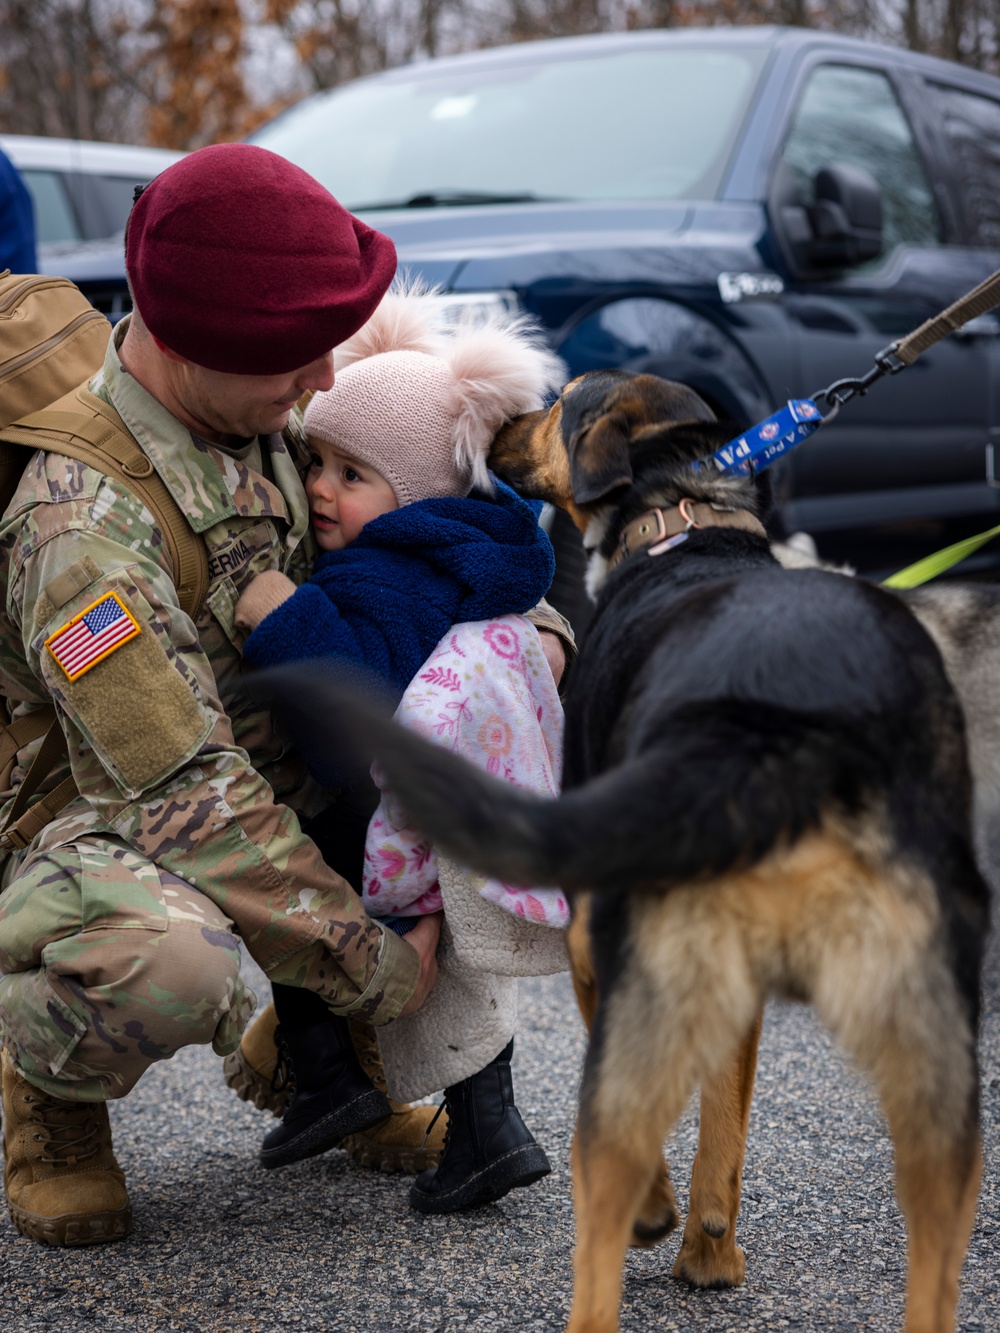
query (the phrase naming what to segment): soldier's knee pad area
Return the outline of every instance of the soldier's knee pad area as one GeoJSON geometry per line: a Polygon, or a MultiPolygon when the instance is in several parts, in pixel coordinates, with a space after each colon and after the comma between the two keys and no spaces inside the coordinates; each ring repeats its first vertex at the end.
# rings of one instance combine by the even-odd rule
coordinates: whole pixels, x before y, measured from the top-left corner
{"type": "Polygon", "coordinates": [[[59,1096],[95,1100],[124,1095],[153,1062],[170,1057],[184,1045],[212,1042],[221,1053],[233,1048],[254,1004],[242,983],[238,942],[225,915],[203,895],[128,851],[64,848],[35,860],[0,898],[0,1025],[18,1064],[29,1080],[59,1096]]]}

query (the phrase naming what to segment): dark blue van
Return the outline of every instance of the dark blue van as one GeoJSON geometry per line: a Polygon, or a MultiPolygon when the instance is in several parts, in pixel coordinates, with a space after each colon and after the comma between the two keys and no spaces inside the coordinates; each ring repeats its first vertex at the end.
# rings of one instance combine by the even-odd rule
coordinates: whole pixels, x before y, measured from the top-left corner
{"type": "MultiPolygon", "coordinates": [[[[652,372],[691,384],[725,417],[756,421],[786,400],[869,368],[874,354],[1000,267],[1000,80],[929,58],[803,29],[657,30],[525,44],[398,69],[306,100],[257,134],[254,141],[289,157],[318,177],[343,203],[395,238],[401,261],[467,303],[526,309],[541,320],[573,374],[605,365],[652,372]]],[[[785,464],[778,474],[786,528],[811,532],[823,553],[883,572],[1000,520],[992,447],[1000,435],[1000,321],[987,315],[927,353],[915,366],[855,401],[785,464]]]]}
{"type": "MultiPolygon", "coordinates": [[[[287,156],[319,178],[344,204],[395,238],[402,264],[438,284],[454,309],[518,308],[538,317],[573,374],[608,365],[654,372],[697,388],[721,417],[757,421],[789,398],[812,394],[836,378],[866,372],[877,352],[1000,267],[1000,81],[945,62],[811,30],[762,28],[661,30],[530,43],[400,68],[309,98],[257,133],[254,141],[287,156]]],[[[880,574],[1000,520],[1000,374],[1000,320],[988,314],[933,348],[912,368],[877,385],[775,470],[785,529],[811,532],[823,554],[880,574]]],[[[1000,565],[1000,541],[966,567],[1000,565]]]]}

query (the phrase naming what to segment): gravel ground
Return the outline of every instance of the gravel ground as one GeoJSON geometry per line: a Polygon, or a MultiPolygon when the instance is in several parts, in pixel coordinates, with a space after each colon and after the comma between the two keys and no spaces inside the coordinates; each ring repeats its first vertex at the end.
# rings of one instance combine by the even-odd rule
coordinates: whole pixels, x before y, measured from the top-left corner
{"type": "MultiPolygon", "coordinates": [[[[254,1153],[271,1119],[240,1102],[222,1085],[221,1064],[207,1049],[190,1049],[153,1071],[127,1100],[112,1107],[116,1147],[130,1183],[136,1225],[127,1243],[79,1250],[52,1250],[18,1237],[5,1217],[1,1223],[0,1330],[117,1333],[260,1333],[289,1328],[419,1333],[484,1330],[561,1330],[569,1307],[572,1227],[568,1154],[583,1039],[567,977],[522,982],[522,1033],[516,1042],[515,1075],[519,1107],[553,1162],[552,1176],[481,1211],[457,1218],[425,1219],[407,1208],[407,1179],[360,1169],[339,1151],[273,1174],[258,1169],[254,1153]]],[[[768,1010],[760,1058],[739,1230],[748,1260],[746,1285],[735,1291],[698,1293],[670,1279],[678,1235],[651,1251],[629,1254],[621,1327],[629,1333],[651,1330],[894,1330],[901,1324],[905,1268],[905,1232],[892,1194],[890,1146],[866,1085],[843,1063],[807,1010],[779,1003],[768,1010]]],[[[959,1325],[969,1333],[1000,1328],[1000,1266],[997,1262],[1000,1095],[1000,949],[993,946],[986,981],[982,1056],[986,1175],[963,1286],[959,1325]]],[[[668,1145],[682,1206],[695,1144],[697,1106],[690,1107],[668,1145]]]]}

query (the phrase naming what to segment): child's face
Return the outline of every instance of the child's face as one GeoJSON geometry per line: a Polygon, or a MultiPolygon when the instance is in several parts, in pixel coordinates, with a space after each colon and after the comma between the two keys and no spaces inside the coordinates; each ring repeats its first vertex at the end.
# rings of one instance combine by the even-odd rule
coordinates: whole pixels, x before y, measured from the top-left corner
{"type": "Polygon", "coordinates": [[[321,551],[341,550],[357,537],[366,523],[379,516],[397,509],[398,502],[389,482],[368,464],[356,459],[325,442],[310,436],[311,462],[305,483],[314,534],[321,551]]]}

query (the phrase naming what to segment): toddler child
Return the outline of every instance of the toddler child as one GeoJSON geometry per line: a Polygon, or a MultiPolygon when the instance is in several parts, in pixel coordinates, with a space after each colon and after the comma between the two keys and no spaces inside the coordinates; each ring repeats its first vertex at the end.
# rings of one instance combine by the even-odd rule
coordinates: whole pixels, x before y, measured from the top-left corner
{"type": "MultiPolygon", "coordinates": [[[[310,581],[298,589],[276,570],[259,576],[240,600],[237,621],[252,630],[243,652],[250,665],[262,667],[314,658],[338,658],[386,681],[398,700],[453,626],[525,613],[546,593],[553,573],[553,554],[533,508],[488,474],[486,460],[491,440],[505,420],[540,406],[564,379],[562,364],[519,322],[438,334],[429,324],[419,291],[388,294],[368,324],[336,352],[337,378],[332,390],[313,396],[304,418],[313,458],[306,480],[312,528],[320,554],[310,581]]],[[[302,987],[274,986],[279,1038],[295,1082],[282,1123],[264,1139],[260,1161],[271,1168],[312,1156],[388,1116],[389,1107],[356,1060],[346,1019],[333,1015],[320,998],[302,987]]],[[[549,1164],[513,1105],[509,1042],[484,1069],[445,1092],[447,1105],[460,1104],[472,1113],[452,1117],[440,1166],[415,1181],[410,1202],[424,1212],[448,1212],[496,1198],[549,1172],[549,1164]]],[[[365,840],[379,794],[373,784],[355,783],[310,830],[329,864],[356,886],[364,882],[365,840]]],[[[425,881],[388,923],[400,933],[441,902],[425,881]]],[[[321,761],[316,776],[333,786],[337,771],[321,761]]],[[[372,823],[384,837],[384,819],[372,823]]]]}

